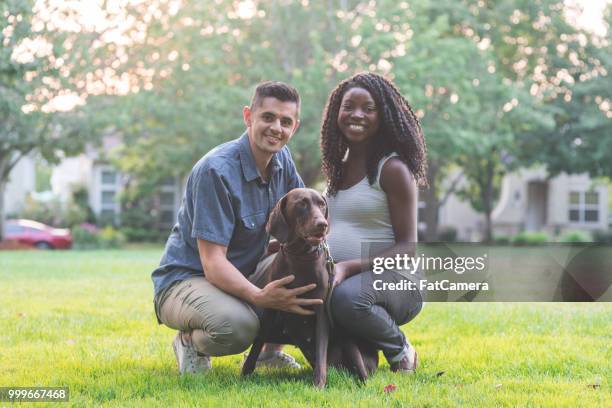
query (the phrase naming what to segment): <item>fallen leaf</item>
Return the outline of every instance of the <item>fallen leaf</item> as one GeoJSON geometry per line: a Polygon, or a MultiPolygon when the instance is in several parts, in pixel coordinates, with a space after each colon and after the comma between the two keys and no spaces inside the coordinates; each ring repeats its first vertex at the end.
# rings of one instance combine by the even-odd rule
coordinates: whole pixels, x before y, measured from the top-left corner
{"type": "Polygon", "coordinates": [[[496,384],[495,387],[496,389],[500,389],[502,387],[502,383],[498,383],[500,384],[496,384]]]}
{"type": "Polygon", "coordinates": [[[591,388],[596,389],[600,388],[600,384],[588,384],[587,387],[591,388]]]}
{"type": "Polygon", "coordinates": [[[23,312],[19,312],[17,315],[19,316],[17,317],[26,317],[27,315],[27,314],[23,312]]]}
{"type": "Polygon", "coordinates": [[[385,393],[389,393],[395,391],[397,388],[398,387],[394,384],[390,384],[384,387],[384,391],[385,393]]]}

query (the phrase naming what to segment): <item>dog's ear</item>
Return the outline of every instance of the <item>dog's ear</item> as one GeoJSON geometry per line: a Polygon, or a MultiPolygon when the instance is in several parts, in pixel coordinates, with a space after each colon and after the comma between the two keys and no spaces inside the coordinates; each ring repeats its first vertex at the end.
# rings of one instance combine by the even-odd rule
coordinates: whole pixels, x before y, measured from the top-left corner
{"type": "Polygon", "coordinates": [[[266,227],[266,231],[276,238],[280,243],[287,243],[289,236],[289,227],[284,214],[284,209],[286,201],[286,195],[280,200],[279,200],[274,208],[270,214],[266,227]]]}

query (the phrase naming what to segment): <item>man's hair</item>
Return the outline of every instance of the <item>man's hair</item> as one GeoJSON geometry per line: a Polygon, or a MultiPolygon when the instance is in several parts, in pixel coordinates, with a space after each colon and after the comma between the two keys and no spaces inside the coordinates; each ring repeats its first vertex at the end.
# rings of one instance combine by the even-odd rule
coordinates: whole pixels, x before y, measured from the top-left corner
{"type": "Polygon", "coordinates": [[[259,106],[265,97],[272,97],[284,102],[296,102],[298,115],[299,117],[300,103],[300,97],[297,90],[293,87],[284,83],[276,81],[265,81],[258,84],[251,100],[250,108],[253,109],[259,106]]]}
{"type": "Polygon", "coordinates": [[[408,102],[391,82],[379,75],[372,73],[360,73],[343,81],[333,90],[328,99],[323,115],[320,144],[322,153],[322,170],[327,179],[327,190],[330,195],[335,195],[339,188],[342,177],[342,163],[348,148],[348,143],[339,128],[337,123],[341,101],[345,93],[350,89],[357,87],[367,90],[375,101],[379,117],[379,128],[374,140],[370,144],[366,160],[367,177],[370,184],[375,182],[378,171],[378,164],[381,159],[392,152],[396,152],[400,158],[408,167],[418,184],[426,185],[426,146],[422,130],[417,117],[408,102]]]}

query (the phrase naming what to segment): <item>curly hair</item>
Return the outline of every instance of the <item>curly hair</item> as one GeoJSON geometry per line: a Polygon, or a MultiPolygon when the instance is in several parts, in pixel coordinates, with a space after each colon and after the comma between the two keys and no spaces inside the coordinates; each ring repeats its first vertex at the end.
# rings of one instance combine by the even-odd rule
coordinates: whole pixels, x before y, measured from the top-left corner
{"type": "Polygon", "coordinates": [[[327,179],[327,193],[333,196],[337,193],[343,176],[342,163],[348,148],[348,144],[337,123],[341,101],[345,93],[350,89],[358,87],[367,90],[374,100],[378,109],[380,125],[375,142],[370,144],[366,161],[366,170],[369,183],[373,184],[376,180],[379,160],[395,151],[412,173],[418,185],[426,185],[426,145],[420,123],[408,102],[391,82],[379,75],[372,73],[359,73],[343,81],[331,92],[324,110],[321,131],[320,145],[322,153],[322,170],[327,179]]]}

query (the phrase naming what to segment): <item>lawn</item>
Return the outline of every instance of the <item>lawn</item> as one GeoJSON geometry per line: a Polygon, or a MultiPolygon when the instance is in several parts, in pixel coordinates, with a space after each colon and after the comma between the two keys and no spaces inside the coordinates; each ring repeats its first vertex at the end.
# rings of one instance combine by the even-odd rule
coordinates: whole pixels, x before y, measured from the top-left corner
{"type": "MultiPolygon", "coordinates": [[[[364,386],[342,373],[331,370],[326,390],[318,391],[311,386],[312,371],[257,370],[251,378],[242,379],[239,375],[241,355],[214,359],[212,372],[202,375],[179,377],[171,345],[174,332],[156,323],[152,307],[152,286],[149,275],[161,256],[161,249],[142,248],[122,251],[61,252],[17,251],[0,252],[0,386],[69,386],[71,406],[267,406],[282,407],[311,406],[442,406],[521,406],[580,407],[611,406],[612,396],[612,303],[580,304],[542,303],[429,303],[415,321],[403,328],[419,353],[421,367],[415,376],[401,376],[390,373],[386,362],[364,386]],[[384,387],[395,383],[397,390],[385,394],[384,387]]],[[[305,361],[297,349],[287,348],[303,365],[305,361]]]]}

